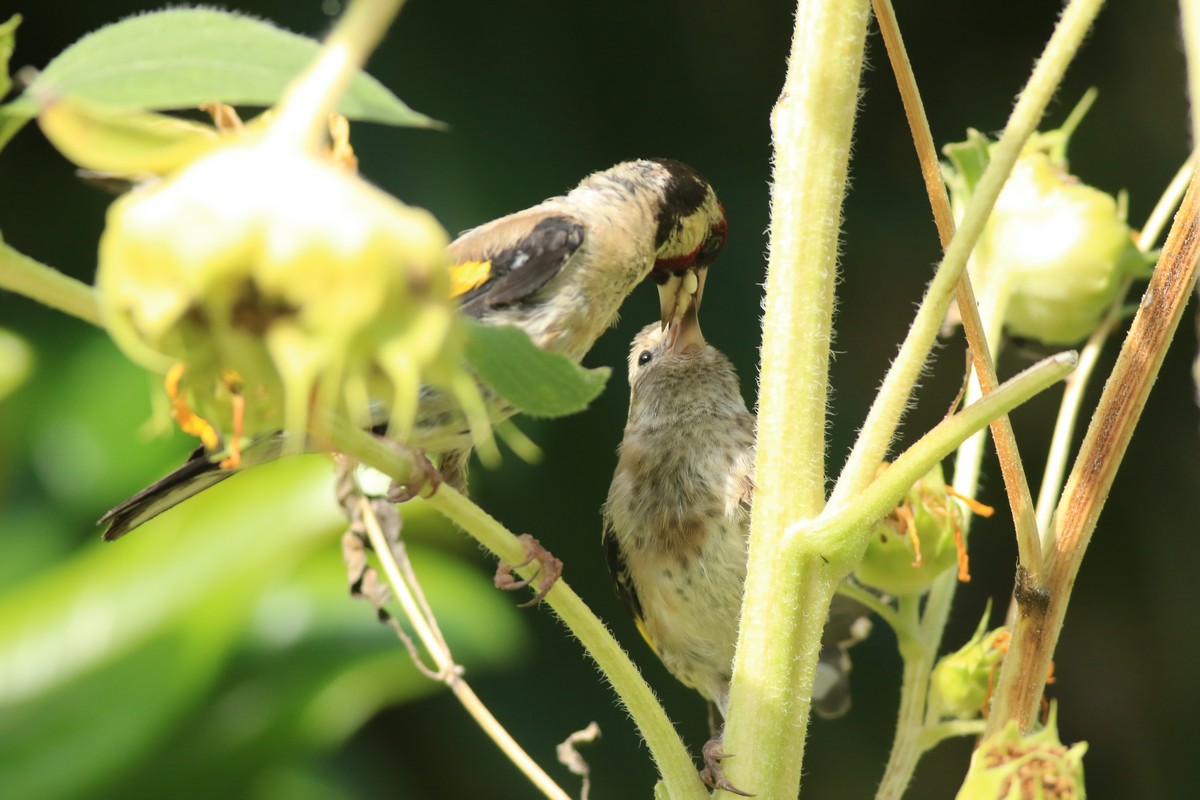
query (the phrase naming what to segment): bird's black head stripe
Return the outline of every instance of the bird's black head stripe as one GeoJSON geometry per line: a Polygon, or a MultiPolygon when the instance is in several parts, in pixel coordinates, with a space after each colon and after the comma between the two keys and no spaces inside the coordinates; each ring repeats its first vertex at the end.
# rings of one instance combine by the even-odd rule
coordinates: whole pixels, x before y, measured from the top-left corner
{"type": "Polygon", "coordinates": [[[704,203],[709,191],[709,184],[691,167],[681,162],[669,159],[650,159],[666,168],[669,178],[664,191],[663,205],[659,213],[659,220],[655,241],[656,247],[661,247],[678,227],[682,219],[696,212],[704,203]]]}

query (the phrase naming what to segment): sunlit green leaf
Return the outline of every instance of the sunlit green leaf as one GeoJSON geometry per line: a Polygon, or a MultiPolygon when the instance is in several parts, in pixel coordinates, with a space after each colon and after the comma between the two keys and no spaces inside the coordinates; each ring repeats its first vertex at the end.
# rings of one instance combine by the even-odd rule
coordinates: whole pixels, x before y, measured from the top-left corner
{"type": "MultiPolygon", "coordinates": [[[[81,39],[52,60],[23,95],[4,109],[10,122],[0,125],[0,135],[12,126],[12,117],[31,118],[37,111],[37,96],[68,94],[111,105],[153,110],[188,109],[215,102],[247,106],[270,106],[279,99],[285,87],[316,57],[320,46],[316,41],[275,27],[265,21],[213,9],[176,8],[131,17],[102,28],[81,39]]],[[[429,127],[438,124],[407,106],[378,81],[361,71],[351,82],[337,109],[349,118],[393,125],[429,127]]]]}
{"type": "Polygon", "coordinates": [[[585,369],[564,356],[538,349],[524,332],[517,328],[504,326],[486,326],[469,321],[466,354],[471,367],[479,377],[507,401],[526,414],[539,417],[556,417],[575,413],[587,407],[602,391],[611,372],[608,368],[585,369]]]}

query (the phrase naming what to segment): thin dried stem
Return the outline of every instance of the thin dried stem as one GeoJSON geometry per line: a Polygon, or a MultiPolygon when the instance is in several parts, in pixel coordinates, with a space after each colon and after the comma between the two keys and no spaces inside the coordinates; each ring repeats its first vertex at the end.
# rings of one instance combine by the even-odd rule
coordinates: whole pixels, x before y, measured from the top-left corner
{"type": "Polygon", "coordinates": [[[437,676],[455,695],[470,715],[505,754],[545,796],[554,800],[570,800],[570,796],[553,781],[515,740],[487,708],[462,677],[462,669],[454,661],[435,619],[430,611],[422,590],[402,545],[393,547],[381,527],[369,500],[360,494],[358,498],[359,511],[369,540],[377,556],[394,594],[425,648],[438,667],[437,676]]]}

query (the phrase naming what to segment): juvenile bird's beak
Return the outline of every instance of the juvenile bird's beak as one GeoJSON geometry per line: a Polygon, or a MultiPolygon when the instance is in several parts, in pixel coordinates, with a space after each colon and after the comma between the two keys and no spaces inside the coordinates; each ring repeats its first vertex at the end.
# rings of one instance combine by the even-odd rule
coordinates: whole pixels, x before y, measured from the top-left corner
{"type": "Polygon", "coordinates": [[[698,302],[690,302],[679,318],[673,321],[672,326],[667,336],[667,351],[676,354],[680,354],[701,349],[706,345],[698,320],[698,302]]]}
{"type": "Polygon", "coordinates": [[[707,272],[707,267],[686,269],[683,273],[670,275],[658,288],[660,297],[661,325],[664,329],[674,322],[680,320],[690,307],[699,308],[707,272]]]}

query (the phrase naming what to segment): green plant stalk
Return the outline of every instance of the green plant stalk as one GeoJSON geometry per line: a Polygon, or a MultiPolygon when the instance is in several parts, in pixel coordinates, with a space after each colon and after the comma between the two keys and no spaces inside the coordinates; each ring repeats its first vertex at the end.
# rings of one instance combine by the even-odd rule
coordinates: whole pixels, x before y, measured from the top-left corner
{"type": "MultiPolygon", "coordinates": [[[[876,800],[898,800],[906,789],[916,764],[925,749],[920,742],[924,727],[929,678],[936,653],[936,643],[931,648],[918,625],[916,636],[897,641],[903,664],[900,700],[897,716],[896,733],[885,770],[876,794],[876,800]]],[[[900,598],[901,611],[918,623],[920,597],[900,598]]]]}
{"type": "MultiPolygon", "coordinates": [[[[645,739],[671,797],[686,800],[700,800],[708,796],[689,754],[663,709],[633,663],[602,622],[561,578],[547,594],[544,600],[578,639],[609,680],[645,739]]],[[[459,526],[504,562],[515,565],[525,560],[524,546],[503,525],[450,486],[444,485],[423,501],[459,526]]],[[[324,428],[316,433],[329,441],[332,447],[404,484],[410,484],[419,474],[410,453],[391,446],[343,421],[323,420],[324,428]]],[[[536,564],[515,569],[524,578],[533,577],[537,571],[536,564]]]]}
{"type": "Polygon", "coordinates": [[[984,720],[953,720],[927,726],[922,732],[919,743],[922,754],[946,739],[961,736],[977,736],[983,732],[985,724],[984,720]]]}
{"type": "Polygon", "coordinates": [[[888,372],[830,499],[831,506],[852,502],[859,490],[871,481],[882,463],[955,291],[955,285],[985,225],[1001,189],[1028,138],[1034,132],[1067,67],[1076,52],[1104,0],[1071,0],[1018,100],[1001,137],[963,215],[962,221],[946,252],[897,357],[888,372]]]}
{"type": "Polygon", "coordinates": [[[378,44],[403,5],[405,0],[352,0],[323,44],[319,56],[287,89],[276,108],[277,116],[269,125],[268,136],[283,144],[294,146],[307,151],[315,151],[326,134],[329,116],[352,78],[378,44]]]}
{"type": "Polygon", "coordinates": [[[803,555],[807,550],[841,570],[840,578],[857,564],[866,545],[871,526],[890,512],[919,479],[976,432],[1065,377],[1076,367],[1078,356],[1069,351],[1046,358],[1010,379],[959,412],[945,419],[908,448],[858,496],[852,505],[822,515],[815,520],[799,522],[788,528],[786,536],[789,551],[803,555]]]}
{"type": "Polygon", "coordinates": [[[815,517],[824,504],[826,411],[834,287],[841,215],[869,10],[869,0],[799,0],[785,84],[771,117],[775,153],[757,430],[756,473],[759,477],[751,524],[746,589],[731,687],[730,709],[724,733],[724,750],[735,755],[724,764],[732,784],[763,797],[796,797],[799,787],[815,660],[825,616],[836,583],[833,573],[817,562],[781,558],[781,532],[795,520],[815,517]]]}
{"type": "MultiPolygon", "coordinates": [[[[919,627],[920,648],[914,648],[909,655],[901,651],[904,662],[899,716],[892,747],[876,796],[877,800],[895,800],[902,797],[925,750],[920,744],[926,726],[937,721],[928,719],[927,702],[930,675],[935,663],[958,583],[955,571],[949,571],[934,582],[929,592],[919,627]]],[[[987,434],[982,430],[966,440],[958,449],[955,460],[953,483],[955,490],[967,496],[975,495],[987,434]]],[[[991,294],[981,304],[980,314],[986,339],[989,343],[998,342],[1006,299],[1003,295],[991,294]]],[[[981,394],[978,382],[971,378],[965,402],[975,402],[981,394]]],[[[968,509],[960,505],[963,515],[963,540],[969,540],[969,527],[973,517],[968,509]]]]}
{"type": "Polygon", "coordinates": [[[1000,731],[1012,719],[1023,732],[1031,728],[1044,691],[1045,680],[1081,563],[1118,469],[1196,281],[1197,261],[1200,257],[1200,180],[1194,175],[1167,238],[1163,251],[1094,413],[1054,515],[1055,539],[1049,557],[1049,580],[1044,590],[1021,604],[997,684],[986,735],[1000,731]]]}
{"type": "Polygon", "coordinates": [[[15,292],[55,309],[99,327],[103,325],[95,293],[92,287],[22,254],[0,240],[0,289],[15,292]]]}

